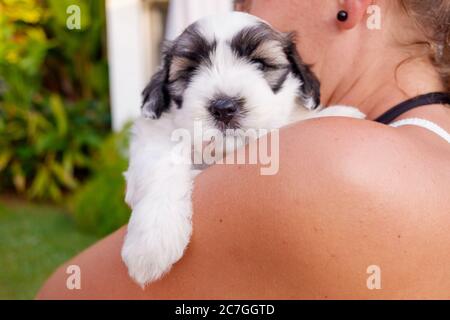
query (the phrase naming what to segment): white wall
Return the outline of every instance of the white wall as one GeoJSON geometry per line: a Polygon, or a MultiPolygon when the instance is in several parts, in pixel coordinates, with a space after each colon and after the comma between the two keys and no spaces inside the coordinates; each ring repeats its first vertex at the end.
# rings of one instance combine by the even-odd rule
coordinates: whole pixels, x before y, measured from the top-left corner
{"type": "Polygon", "coordinates": [[[148,49],[145,41],[147,29],[145,21],[146,16],[142,0],[107,0],[106,4],[108,43],[108,52],[110,83],[110,89],[112,120],[113,130],[120,130],[127,121],[137,117],[140,113],[141,98],[140,94],[145,85],[148,80],[147,53],[148,49]]]}
{"type": "Polygon", "coordinates": [[[218,13],[227,12],[232,10],[232,0],[170,0],[166,38],[170,40],[174,39],[189,25],[199,19],[207,15],[218,14],[218,13]]]}

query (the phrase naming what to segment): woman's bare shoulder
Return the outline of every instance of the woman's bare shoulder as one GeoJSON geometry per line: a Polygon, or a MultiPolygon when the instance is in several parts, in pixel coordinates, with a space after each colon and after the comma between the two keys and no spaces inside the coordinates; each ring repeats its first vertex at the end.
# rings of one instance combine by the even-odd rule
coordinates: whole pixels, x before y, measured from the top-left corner
{"type": "MultiPolygon", "coordinates": [[[[370,265],[390,266],[392,280],[391,289],[396,288],[395,272],[412,265],[423,267],[419,262],[420,254],[407,256],[406,241],[422,250],[409,224],[400,223],[408,219],[405,203],[412,211],[420,199],[406,199],[398,190],[412,191],[411,182],[420,177],[414,173],[414,148],[392,129],[365,121],[349,119],[318,119],[304,122],[281,130],[278,156],[279,166],[276,174],[263,176],[258,165],[216,165],[197,177],[194,193],[194,233],[186,254],[164,278],[143,290],[131,281],[120,258],[120,250],[125,232],[124,228],[103,240],[60,268],[48,281],[37,298],[146,298],[150,299],[257,298],[346,298],[386,297],[386,292],[368,290],[366,285],[367,269],[370,265]],[[67,266],[75,264],[81,268],[81,290],[67,289],[67,266]],[[392,257],[404,257],[404,262],[392,261],[392,257]]],[[[429,223],[425,222],[420,232],[426,232],[429,223]]]]}

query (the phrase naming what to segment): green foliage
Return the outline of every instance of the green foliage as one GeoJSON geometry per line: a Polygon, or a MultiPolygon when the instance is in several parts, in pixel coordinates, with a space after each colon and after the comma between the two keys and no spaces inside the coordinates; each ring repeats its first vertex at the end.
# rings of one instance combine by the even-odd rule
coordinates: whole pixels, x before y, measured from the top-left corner
{"type": "Polygon", "coordinates": [[[77,188],[82,180],[93,170],[91,158],[95,155],[104,137],[109,131],[110,121],[109,116],[108,79],[105,44],[105,24],[104,1],[76,0],[0,0],[0,190],[13,187],[33,199],[50,199],[60,201],[65,191],[77,188]],[[67,7],[73,4],[79,5],[81,9],[81,30],[70,30],[66,28],[67,7]]]}
{"type": "Polygon", "coordinates": [[[111,135],[104,143],[100,149],[99,155],[95,160],[95,172],[92,178],[86,182],[74,196],[70,202],[71,212],[72,210],[77,225],[81,230],[101,236],[111,233],[123,225],[128,221],[130,214],[130,210],[124,202],[125,188],[125,182],[123,174],[127,167],[126,152],[128,144],[128,129],[124,129],[121,133],[111,135]]]}

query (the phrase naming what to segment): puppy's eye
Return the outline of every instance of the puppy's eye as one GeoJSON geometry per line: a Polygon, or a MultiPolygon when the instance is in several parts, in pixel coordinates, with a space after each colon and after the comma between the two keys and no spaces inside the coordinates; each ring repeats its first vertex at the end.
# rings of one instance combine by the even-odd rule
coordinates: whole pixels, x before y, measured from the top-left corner
{"type": "Polygon", "coordinates": [[[269,65],[264,59],[258,58],[254,58],[250,61],[257,66],[259,70],[263,71],[267,71],[269,69],[273,68],[273,66],[269,65]]]}
{"type": "Polygon", "coordinates": [[[197,67],[193,65],[186,67],[183,71],[186,73],[190,73],[188,74],[194,73],[197,69],[197,67]]]}

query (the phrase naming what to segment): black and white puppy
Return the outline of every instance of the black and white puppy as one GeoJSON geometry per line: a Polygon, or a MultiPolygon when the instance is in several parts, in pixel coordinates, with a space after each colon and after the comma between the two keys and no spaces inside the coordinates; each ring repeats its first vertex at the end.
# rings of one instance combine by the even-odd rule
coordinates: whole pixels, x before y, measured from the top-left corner
{"type": "Polygon", "coordinates": [[[225,133],[227,129],[275,129],[303,119],[326,116],[345,116],[359,118],[365,118],[357,109],[343,106],[337,106],[321,109],[320,104],[320,83],[298,54],[292,35],[275,31],[268,24],[253,16],[242,13],[231,13],[225,15],[209,17],[201,20],[188,27],[174,42],[166,45],[163,54],[163,64],[144,91],[143,116],[135,122],[132,132],[129,169],[125,174],[127,182],[126,202],[133,208],[122,253],[122,257],[128,268],[130,276],[142,286],[161,277],[176,262],[181,258],[191,236],[191,194],[193,179],[198,172],[190,163],[174,160],[175,143],[171,138],[173,131],[182,127],[194,135],[194,122],[201,121],[204,129],[218,129],[225,133]]]}

